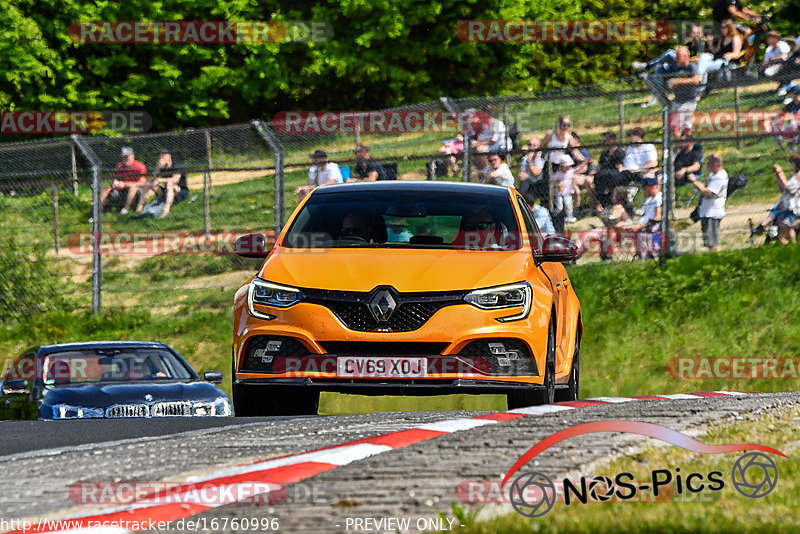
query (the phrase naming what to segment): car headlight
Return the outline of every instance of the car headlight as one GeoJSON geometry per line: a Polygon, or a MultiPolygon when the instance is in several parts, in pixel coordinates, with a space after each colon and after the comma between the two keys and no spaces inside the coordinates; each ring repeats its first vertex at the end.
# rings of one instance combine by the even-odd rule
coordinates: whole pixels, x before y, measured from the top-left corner
{"type": "Polygon", "coordinates": [[[66,404],[57,404],[52,406],[53,414],[53,419],[69,419],[92,418],[104,418],[104,411],[102,408],[74,406],[66,404]]]}
{"type": "Polygon", "coordinates": [[[301,301],[305,296],[300,289],[295,288],[272,283],[256,278],[249,284],[248,293],[248,305],[249,313],[256,317],[273,320],[274,316],[254,310],[253,304],[272,307],[287,308],[301,301]]]}
{"type": "Polygon", "coordinates": [[[523,306],[522,312],[511,316],[496,318],[498,322],[506,322],[524,319],[528,316],[531,307],[532,291],[529,283],[525,282],[496,287],[476,290],[469,293],[464,297],[464,301],[480,309],[491,310],[523,306]]]}
{"type": "Polygon", "coordinates": [[[232,411],[231,406],[229,402],[226,398],[222,397],[218,397],[212,404],[212,410],[211,415],[216,416],[228,416],[232,415],[232,411]]]}

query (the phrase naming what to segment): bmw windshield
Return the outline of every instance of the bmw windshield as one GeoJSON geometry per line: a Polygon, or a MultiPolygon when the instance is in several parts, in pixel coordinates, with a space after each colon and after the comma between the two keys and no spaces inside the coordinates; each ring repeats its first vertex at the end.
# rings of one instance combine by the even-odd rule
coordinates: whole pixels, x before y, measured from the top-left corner
{"type": "Polygon", "coordinates": [[[519,248],[517,222],[508,196],[446,191],[394,191],[350,191],[312,195],[294,220],[283,242],[283,246],[293,248],[430,248],[484,250],[514,250],[519,248]]]}
{"type": "Polygon", "coordinates": [[[45,385],[60,385],[81,383],[114,382],[129,382],[143,380],[190,380],[192,375],[183,363],[167,350],[154,348],[132,348],[128,349],[100,350],[89,349],[58,352],[46,355],[42,364],[42,375],[45,385]]]}

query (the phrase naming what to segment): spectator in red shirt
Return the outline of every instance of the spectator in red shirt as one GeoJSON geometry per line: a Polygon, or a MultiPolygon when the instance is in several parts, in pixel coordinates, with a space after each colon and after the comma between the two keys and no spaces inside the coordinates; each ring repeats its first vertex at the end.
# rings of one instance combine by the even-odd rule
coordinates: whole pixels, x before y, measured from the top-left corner
{"type": "Polygon", "coordinates": [[[141,188],[147,185],[147,170],[145,165],[135,159],[132,147],[123,147],[121,153],[122,161],[118,163],[114,172],[114,177],[111,188],[104,188],[101,192],[101,209],[103,209],[109,196],[113,197],[117,200],[125,196],[125,203],[120,212],[123,215],[128,213],[138,192],[140,192],[141,188]]]}

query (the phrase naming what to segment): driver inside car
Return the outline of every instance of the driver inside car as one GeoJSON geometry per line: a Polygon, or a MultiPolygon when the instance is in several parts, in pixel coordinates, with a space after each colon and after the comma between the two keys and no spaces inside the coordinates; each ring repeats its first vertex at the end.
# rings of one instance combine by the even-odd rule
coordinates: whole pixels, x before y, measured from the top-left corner
{"type": "Polygon", "coordinates": [[[375,243],[375,234],[373,226],[368,215],[362,213],[350,212],[343,218],[342,225],[340,232],[340,239],[351,239],[355,241],[364,241],[370,243],[375,243]]]}
{"type": "Polygon", "coordinates": [[[491,212],[485,209],[481,209],[466,215],[462,218],[459,230],[452,242],[453,247],[472,250],[494,249],[503,248],[507,234],[504,225],[497,222],[491,212]]]}

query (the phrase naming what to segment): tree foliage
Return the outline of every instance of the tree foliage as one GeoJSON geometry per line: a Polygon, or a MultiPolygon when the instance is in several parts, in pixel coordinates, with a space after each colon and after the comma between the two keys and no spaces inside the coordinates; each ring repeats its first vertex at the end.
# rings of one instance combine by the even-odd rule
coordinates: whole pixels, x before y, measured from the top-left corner
{"type": "Polygon", "coordinates": [[[369,109],[408,104],[447,95],[462,96],[516,92],[588,83],[630,75],[630,62],[655,52],[655,46],[642,44],[474,43],[459,41],[455,28],[460,20],[692,19],[710,15],[708,7],[694,0],[465,0],[327,0],[301,0],[290,4],[273,0],[195,0],[184,4],[160,0],[17,0],[0,6],[5,24],[0,43],[0,105],[4,109],[92,110],[145,110],[154,118],[154,129],[170,129],[245,120],[254,117],[270,118],[279,109],[369,109]],[[67,31],[72,22],[107,20],[316,20],[328,22],[335,33],[330,41],[319,43],[217,44],[80,44],[71,40],[67,31]]]}

